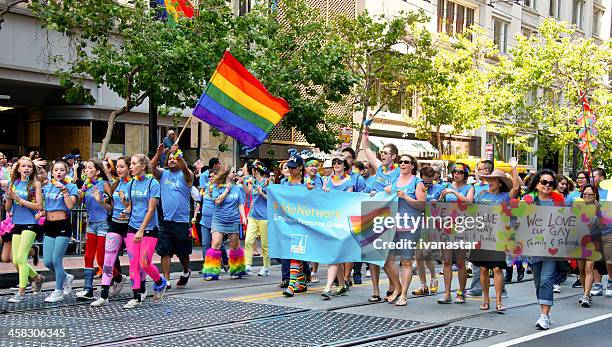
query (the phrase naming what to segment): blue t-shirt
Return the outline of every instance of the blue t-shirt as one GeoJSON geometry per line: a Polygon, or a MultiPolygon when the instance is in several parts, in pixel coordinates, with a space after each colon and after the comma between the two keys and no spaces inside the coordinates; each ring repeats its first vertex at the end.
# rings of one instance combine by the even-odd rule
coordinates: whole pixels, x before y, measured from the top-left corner
{"type": "Polygon", "coordinates": [[[338,185],[333,185],[331,177],[327,177],[326,180],[326,188],[330,190],[331,191],[347,191],[352,188],[353,188],[353,180],[349,178],[349,179],[345,180],[342,184],[338,185]]]}
{"type": "Polygon", "coordinates": [[[298,182],[294,183],[288,182],[290,181],[286,178],[282,178],[280,182],[280,185],[284,185],[295,186],[306,187],[306,184],[304,183],[298,182]]]}
{"type": "MultiPolygon", "coordinates": [[[[456,191],[461,195],[465,197],[469,194],[469,190],[473,188],[471,185],[467,184],[464,185],[460,188],[458,190],[453,187],[452,184],[448,184],[448,189],[451,189],[456,191]]],[[[455,202],[457,201],[457,197],[453,194],[446,194],[445,197],[445,201],[448,202],[455,202]]]]}
{"type": "Polygon", "coordinates": [[[88,188],[87,189],[86,185],[83,186],[85,207],[88,214],[88,222],[101,222],[106,220],[108,215],[108,211],[103,208],[102,205],[97,202],[93,196],[93,190],[94,186],[96,186],[103,200],[108,197],[104,190],[104,186],[106,181],[102,180],[98,180],[93,182],[93,186],[88,188]]]}
{"type": "Polygon", "coordinates": [[[576,199],[580,198],[581,194],[582,193],[578,190],[573,190],[575,191],[570,192],[565,199],[565,203],[567,206],[571,206],[576,199]]]}
{"type": "Polygon", "coordinates": [[[385,173],[383,171],[383,165],[380,165],[377,170],[376,176],[370,190],[374,190],[377,192],[382,192],[386,186],[390,186],[394,184],[398,178],[400,174],[400,170],[399,166],[392,171],[385,173]]]}
{"type": "MultiPolygon", "coordinates": [[[[117,186],[112,195],[113,201],[113,207],[112,218],[117,221],[120,221],[121,213],[123,211],[127,208],[123,203],[119,195],[119,191],[123,191],[126,200],[128,200],[130,195],[130,191],[134,181],[130,180],[128,183],[122,180],[117,186]]],[[[126,217],[130,217],[127,214],[126,217]]],[[[126,221],[122,221],[125,223],[126,221]]]]}
{"type": "MultiPolygon", "coordinates": [[[[240,187],[236,185],[232,185],[228,194],[221,204],[215,204],[213,218],[213,222],[217,222],[225,224],[240,223],[240,213],[238,207],[239,204],[244,205],[243,197],[240,191],[240,187]]],[[[224,186],[220,188],[214,185],[213,190],[213,199],[217,199],[225,191],[226,187],[224,186]]]]}
{"type": "Polygon", "coordinates": [[[364,191],[367,192],[371,191],[373,189],[371,188],[375,181],[375,176],[369,176],[366,178],[364,178],[365,186],[364,191]]]}
{"type": "MultiPolygon", "coordinates": [[[[18,225],[22,225],[37,224],[37,221],[35,217],[37,211],[31,209],[21,205],[19,205],[13,200],[12,209],[12,223],[18,225]]],[[[28,183],[19,181],[15,186],[15,193],[22,199],[27,201],[31,201],[34,196],[35,198],[35,189],[33,184],[30,190],[28,189],[28,183]]]]}
{"type": "MultiPolygon", "coordinates": [[[[60,211],[70,212],[70,209],[66,206],[63,195],[60,189],[54,185],[48,182],[43,188],[43,193],[45,204],[45,209],[47,212],[60,211]]],[[[68,183],[64,185],[68,191],[69,195],[73,196],[78,197],[78,189],[76,185],[72,183],[68,183]]]]}
{"type": "MultiPolygon", "coordinates": [[[[311,177],[311,184],[314,184],[314,189],[322,189],[323,185],[323,178],[317,173],[314,178],[311,177]]],[[[304,178],[304,181],[306,181],[308,177],[310,177],[307,173],[304,178]]]]}
{"type": "MultiPolygon", "coordinates": [[[[402,189],[410,198],[416,199],[416,188],[418,184],[422,181],[419,177],[413,176],[409,183],[402,187],[397,187],[397,180],[392,186],[392,193],[402,189]]],[[[398,198],[398,212],[409,213],[413,215],[422,213],[421,211],[410,204],[409,202],[402,198],[398,198]]]]}
{"type": "Polygon", "coordinates": [[[260,195],[258,191],[257,187],[261,187],[263,192],[266,193],[267,189],[266,190],[266,185],[267,179],[264,178],[260,181],[255,180],[252,187],[253,187],[252,191],[253,201],[252,207],[249,214],[249,217],[258,220],[267,220],[267,199],[260,195]]]}
{"type": "Polygon", "coordinates": [[[187,182],[182,171],[183,170],[172,171],[168,169],[164,169],[160,178],[160,192],[162,203],[163,217],[165,221],[172,221],[180,223],[188,223],[190,215],[190,198],[191,186],[187,182]]]}
{"type": "Polygon", "coordinates": [[[354,172],[350,174],[353,186],[353,191],[356,192],[362,192],[366,190],[366,184],[364,179],[361,175],[361,174],[354,172]]]}
{"type": "Polygon", "coordinates": [[[433,183],[432,185],[427,188],[426,195],[426,201],[437,201],[439,198],[442,192],[445,188],[441,185],[436,183],[433,183]]]}
{"type": "Polygon", "coordinates": [[[488,205],[499,205],[510,200],[509,192],[491,193],[487,191],[482,191],[477,195],[475,195],[474,202],[479,204],[488,205]]]}
{"type": "Polygon", "coordinates": [[[487,184],[483,181],[479,181],[475,183],[474,186],[475,191],[474,192],[475,196],[479,194],[482,191],[486,191],[489,189],[489,185],[487,184]]]}
{"type": "MultiPolygon", "coordinates": [[[[131,217],[128,225],[134,229],[138,230],[143,222],[148,210],[150,198],[151,199],[155,198],[160,199],[160,184],[153,176],[144,178],[142,181],[134,180],[130,192],[129,199],[131,203],[131,217]]],[[[159,226],[157,210],[155,212],[145,229],[148,231],[153,230],[159,226]]]]}
{"type": "Polygon", "coordinates": [[[209,180],[209,174],[210,174],[209,170],[207,170],[199,175],[199,187],[201,188],[205,188],[208,186],[209,180]]]}
{"type": "Polygon", "coordinates": [[[209,183],[205,184],[207,185],[201,187],[200,191],[201,201],[201,211],[202,215],[201,217],[200,224],[210,229],[212,224],[213,213],[215,208],[214,200],[212,197],[212,190],[209,183]]]}

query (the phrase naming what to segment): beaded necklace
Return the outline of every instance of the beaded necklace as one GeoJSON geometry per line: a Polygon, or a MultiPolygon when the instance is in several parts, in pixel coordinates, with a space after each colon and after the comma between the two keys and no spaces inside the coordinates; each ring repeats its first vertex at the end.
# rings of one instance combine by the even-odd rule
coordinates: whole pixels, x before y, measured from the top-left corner
{"type": "Polygon", "coordinates": [[[153,178],[153,175],[152,174],[148,174],[144,175],[136,175],[131,178],[137,181],[142,181],[146,178],[147,179],[153,178]]]}
{"type": "Polygon", "coordinates": [[[291,176],[290,175],[287,179],[290,184],[297,184],[301,183],[301,180],[299,179],[295,179],[291,176]]]}
{"type": "MultiPolygon", "coordinates": [[[[83,192],[87,191],[88,189],[93,187],[94,184],[93,183],[90,179],[87,179],[84,183],[82,189],[83,192]]],[[[97,184],[104,180],[100,177],[98,177],[95,183],[97,184]]]]}
{"type": "Polygon", "coordinates": [[[333,183],[338,183],[350,177],[347,173],[342,174],[344,175],[337,175],[335,174],[331,176],[331,179],[333,183]]]}
{"type": "Polygon", "coordinates": [[[55,186],[58,182],[62,183],[64,186],[71,182],[65,178],[59,181],[58,181],[54,178],[51,179],[51,184],[55,186]]]}
{"type": "MultiPolygon", "coordinates": [[[[32,188],[28,190],[28,197],[27,201],[32,202],[36,202],[35,191],[32,186],[32,188]]],[[[16,192],[17,188],[17,186],[21,183],[21,179],[16,179],[11,186],[11,190],[14,192],[16,192]]],[[[29,178],[27,182],[26,180],[26,184],[29,183],[29,178]]],[[[22,205],[20,203],[16,202],[18,205],[22,205]]]]}
{"type": "Polygon", "coordinates": [[[398,168],[399,165],[397,163],[393,163],[391,166],[383,165],[382,166],[383,173],[387,173],[393,171],[398,168]]]}

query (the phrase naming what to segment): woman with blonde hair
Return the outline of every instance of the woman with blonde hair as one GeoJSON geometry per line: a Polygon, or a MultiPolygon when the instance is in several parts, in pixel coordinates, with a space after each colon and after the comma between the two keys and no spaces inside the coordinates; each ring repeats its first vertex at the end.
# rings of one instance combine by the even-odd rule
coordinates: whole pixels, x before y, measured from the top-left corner
{"type": "Polygon", "coordinates": [[[42,188],[40,183],[36,178],[36,168],[34,163],[29,157],[22,157],[17,162],[12,172],[9,191],[5,204],[6,210],[12,212],[12,221],[14,226],[11,232],[12,254],[13,262],[17,268],[19,273],[19,288],[14,297],[8,301],[15,303],[24,300],[26,287],[29,281],[29,278],[33,279],[32,288],[34,294],[39,293],[45,278],[41,275],[37,273],[34,269],[27,261],[28,254],[40,230],[36,217],[37,213],[43,209],[43,203],[42,188]]]}

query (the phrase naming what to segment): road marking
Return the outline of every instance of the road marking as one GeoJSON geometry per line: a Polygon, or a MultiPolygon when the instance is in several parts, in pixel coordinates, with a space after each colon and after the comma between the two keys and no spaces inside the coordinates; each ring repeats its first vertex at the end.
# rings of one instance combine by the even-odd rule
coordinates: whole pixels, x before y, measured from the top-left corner
{"type": "Polygon", "coordinates": [[[573,323],[567,325],[533,334],[525,336],[504,342],[490,346],[493,347],[505,347],[510,346],[529,341],[545,336],[553,334],[585,325],[610,318],[612,318],[612,313],[598,316],[585,320],[573,323]]]}

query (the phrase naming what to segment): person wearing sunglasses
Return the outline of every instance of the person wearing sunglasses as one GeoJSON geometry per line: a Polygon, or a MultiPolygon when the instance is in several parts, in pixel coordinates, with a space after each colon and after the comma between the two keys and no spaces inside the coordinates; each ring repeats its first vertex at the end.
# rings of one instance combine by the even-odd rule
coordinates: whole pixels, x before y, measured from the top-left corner
{"type": "MultiPolygon", "coordinates": [[[[399,164],[395,163],[398,155],[398,149],[394,144],[389,143],[384,146],[379,153],[381,159],[379,160],[369,146],[369,136],[367,128],[364,127],[361,146],[364,150],[367,159],[372,168],[376,168],[376,174],[372,185],[368,187],[366,191],[369,191],[372,196],[378,192],[383,192],[385,187],[393,185],[397,180],[400,174],[399,164]]],[[[370,264],[370,271],[372,280],[373,292],[370,300],[375,301],[380,300],[379,282],[380,274],[380,267],[374,264],[370,264]]],[[[387,292],[386,301],[396,291],[396,287],[391,283],[387,292]]],[[[393,276],[393,272],[385,266],[385,271],[389,277],[393,276]]]]}
{"type": "MultiPolygon", "coordinates": [[[[350,167],[348,163],[345,159],[337,158],[333,158],[332,161],[333,172],[331,176],[326,178],[322,189],[327,192],[336,191],[353,192],[353,182],[349,173],[350,167]]],[[[324,300],[329,300],[334,296],[346,295],[349,290],[348,280],[346,278],[342,262],[335,264],[329,264],[327,271],[327,279],[325,288],[321,294],[324,300]],[[335,279],[337,279],[339,287],[335,293],[332,293],[331,288],[335,279]]],[[[352,263],[345,263],[345,268],[348,264],[352,267],[352,263]]]]}
{"type": "MultiPolygon", "coordinates": [[[[503,313],[505,309],[502,303],[502,292],[504,284],[503,270],[507,265],[505,252],[493,250],[476,249],[470,251],[470,261],[479,268],[480,274],[480,283],[482,290],[482,302],[480,308],[482,310],[489,310],[490,303],[489,292],[490,281],[489,276],[489,271],[492,270],[494,275],[494,279],[496,306],[497,313],[503,313]]],[[[512,169],[512,179],[508,178],[502,170],[496,169],[490,174],[479,176],[486,181],[488,188],[486,191],[480,191],[475,198],[475,203],[483,205],[500,205],[509,201],[517,197],[521,187],[521,181],[518,175],[517,169],[518,161],[514,158],[509,162],[512,169]]]]}
{"type": "MultiPolygon", "coordinates": [[[[555,259],[540,257],[530,257],[530,261],[532,268],[537,300],[540,306],[541,314],[535,325],[538,329],[547,330],[550,328],[550,311],[553,304],[553,289],[556,272],[556,263],[555,259]]],[[[522,199],[528,203],[544,206],[565,206],[565,200],[563,196],[555,191],[557,184],[554,171],[547,169],[543,169],[536,173],[531,180],[527,190],[527,194],[522,199]]]]}
{"type": "MultiPolygon", "coordinates": [[[[466,253],[466,249],[445,249],[441,251],[443,263],[443,272],[445,287],[445,292],[444,297],[436,301],[441,304],[448,304],[452,303],[451,294],[452,276],[453,278],[452,265],[453,258],[455,259],[458,269],[459,289],[456,293],[455,303],[462,304],[466,302],[465,295],[465,289],[467,281],[467,272],[465,264],[466,253]]],[[[474,195],[474,187],[466,183],[469,175],[469,167],[463,164],[457,164],[452,172],[453,178],[453,182],[447,186],[440,195],[439,200],[447,202],[472,202],[474,195]]]]}
{"type": "MultiPolygon", "coordinates": [[[[385,190],[388,194],[396,194],[398,197],[398,213],[406,223],[397,227],[394,242],[400,242],[403,244],[417,244],[421,234],[420,228],[413,221],[421,215],[425,207],[426,190],[424,185],[416,175],[417,171],[417,160],[413,157],[409,155],[402,155],[399,162],[400,168],[400,175],[397,181],[391,186],[386,187],[385,190]]],[[[389,276],[390,281],[394,283],[394,288],[401,288],[401,292],[396,289],[386,300],[391,303],[395,302],[395,306],[406,306],[408,290],[412,279],[412,262],[415,255],[415,250],[413,246],[408,248],[390,252],[385,265],[394,276],[389,276]],[[395,258],[399,255],[402,268],[401,282],[399,279],[399,271],[395,265],[395,258]]]]}
{"type": "MultiPolygon", "coordinates": [[[[435,268],[435,263],[432,256],[432,249],[423,249],[417,248],[415,254],[415,258],[418,276],[421,282],[421,286],[412,292],[413,295],[420,296],[437,293],[439,285],[435,268]],[[425,267],[426,265],[430,275],[430,283],[427,287],[425,267]]],[[[420,171],[421,180],[425,189],[426,201],[437,201],[444,188],[441,184],[433,182],[436,175],[436,170],[430,166],[423,166],[420,171]]]]}

